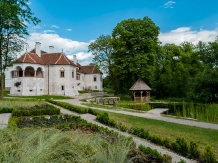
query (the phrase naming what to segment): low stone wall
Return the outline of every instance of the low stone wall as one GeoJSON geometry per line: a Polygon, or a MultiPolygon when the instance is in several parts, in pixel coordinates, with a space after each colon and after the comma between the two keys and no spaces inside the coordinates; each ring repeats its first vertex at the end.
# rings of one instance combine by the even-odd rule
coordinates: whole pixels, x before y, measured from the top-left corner
{"type": "Polygon", "coordinates": [[[96,97],[98,98],[94,98],[94,101],[98,104],[111,104],[111,105],[119,103],[120,99],[120,97],[96,97]]]}

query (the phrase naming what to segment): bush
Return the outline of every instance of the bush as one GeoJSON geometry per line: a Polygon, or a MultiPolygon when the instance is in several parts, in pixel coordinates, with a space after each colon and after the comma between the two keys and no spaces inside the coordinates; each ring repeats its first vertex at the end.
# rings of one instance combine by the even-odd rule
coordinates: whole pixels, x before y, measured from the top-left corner
{"type": "Polygon", "coordinates": [[[187,155],[189,151],[188,150],[188,145],[184,138],[178,138],[177,137],[176,142],[172,143],[172,149],[178,153],[184,156],[188,156],[187,155]]]}
{"type": "Polygon", "coordinates": [[[149,138],[149,132],[144,130],[143,128],[133,127],[131,127],[129,132],[132,134],[133,134],[142,138],[147,139],[149,138]]]}
{"type": "Polygon", "coordinates": [[[72,105],[68,103],[64,102],[55,101],[51,100],[46,100],[46,101],[51,103],[62,107],[75,112],[82,114],[88,113],[88,109],[87,109],[83,107],[72,105]]]}
{"type": "Polygon", "coordinates": [[[60,114],[60,109],[53,106],[52,105],[44,104],[44,105],[37,106],[39,105],[37,105],[33,107],[25,108],[21,107],[23,108],[14,108],[12,112],[12,116],[18,116],[16,117],[25,116],[31,116],[46,115],[51,115],[60,114]]]}
{"type": "Polygon", "coordinates": [[[210,145],[207,145],[204,151],[203,159],[204,158],[206,162],[207,163],[216,163],[217,161],[216,162],[214,150],[210,145]]]}
{"type": "Polygon", "coordinates": [[[200,154],[199,149],[198,151],[198,146],[196,142],[191,141],[190,144],[190,151],[189,149],[190,153],[189,151],[191,157],[194,158],[199,158],[200,154]]]}
{"type": "Polygon", "coordinates": [[[116,122],[114,120],[110,119],[109,118],[108,114],[106,113],[102,113],[104,114],[98,114],[96,118],[96,120],[97,120],[102,123],[112,127],[115,127],[116,126],[116,122]]]}
{"type": "Polygon", "coordinates": [[[0,108],[0,113],[12,113],[13,109],[14,108],[9,108],[3,107],[5,108],[0,108]]]}
{"type": "Polygon", "coordinates": [[[158,158],[163,159],[162,154],[161,156],[161,152],[160,154],[156,149],[151,149],[150,147],[146,147],[142,145],[138,145],[140,146],[138,147],[140,151],[141,151],[146,154],[151,154],[157,157],[158,158]]]}

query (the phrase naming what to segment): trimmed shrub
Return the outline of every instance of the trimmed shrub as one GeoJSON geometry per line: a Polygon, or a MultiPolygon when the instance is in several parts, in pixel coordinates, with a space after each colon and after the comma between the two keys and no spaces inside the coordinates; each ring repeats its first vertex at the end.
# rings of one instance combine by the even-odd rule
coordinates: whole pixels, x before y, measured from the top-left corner
{"type": "Polygon", "coordinates": [[[180,154],[184,156],[187,156],[189,151],[188,150],[188,145],[184,138],[177,138],[175,143],[174,141],[171,145],[173,150],[180,154]]]}
{"type": "Polygon", "coordinates": [[[209,145],[207,145],[204,151],[203,159],[204,158],[206,162],[207,163],[216,163],[217,162],[215,156],[214,150],[213,147],[212,147],[209,145]]]}
{"type": "Polygon", "coordinates": [[[191,158],[199,158],[200,154],[199,149],[198,151],[198,146],[196,142],[191,141],[190,143],[190,147],[189,151],[191,158]]]}
{"type": "Polygon", "coordinates": [[[51,100],[46,100],[46,101],[56,105],[60,106],[69,110],[72,111],[82,114],[88,113],[88,109],[83,107],[72,105],[68,103],[64,102],[55,101],[51,100]]]}
{"type": "Polygon", "coordinates": [[[144,153],[147,154],[151,154],[157,157],[158,158],[163,159],[162,154],[161,156],[161,152],[160,154],[156,149],[149,148],[151,147],[146,147],[142,145],[139,145],[138,149],[144,153]]]}
{"type": "Polygon", "coordinates": [[[60,109],[55,107],[51,105],[46,104],[44,105],[38,106],[38,105],[33,107],[27,108],[14,108],[12,112],[12,116],[18,116],[16,117],[25,116],[31,116],[46,115],[51,115],[60,114],[60,109]]]}
{"type": "Polygon", "coordinates": [[[5,108],[0,108],[0,113],[12,113],[13,109],[14,108],[9,108],[3,107],[5,108]]]}

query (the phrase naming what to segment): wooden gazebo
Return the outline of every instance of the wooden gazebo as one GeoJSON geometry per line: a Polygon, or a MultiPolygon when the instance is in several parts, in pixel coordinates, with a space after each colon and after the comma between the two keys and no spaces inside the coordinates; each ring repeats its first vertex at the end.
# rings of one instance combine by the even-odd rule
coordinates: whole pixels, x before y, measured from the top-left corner
{"type": "Polygon", "coordinates": [[[132,96],[131,97],[133,101],[150,101],[150,93],[151,89],[140,77],[129,90],[132,92],[132,96]]]}

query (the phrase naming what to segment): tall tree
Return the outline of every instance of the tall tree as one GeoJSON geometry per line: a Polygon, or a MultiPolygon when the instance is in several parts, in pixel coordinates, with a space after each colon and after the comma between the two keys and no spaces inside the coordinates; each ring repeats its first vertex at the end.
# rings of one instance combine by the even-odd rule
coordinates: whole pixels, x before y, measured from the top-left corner
{"type": "MultiPolygon", "coordinates": [[[[24,43],[24,39],[26,35],[28,35],[27,27],[27,23],[32,23],[35,25],[37,24],[41,21],[35,17],[33,17],[33,12],[32,14],[31,10],[28,5],[28,0],[1,0],[0,3],[0,75],[3,76],[3,73],[5,69],[8,64],[13,58],[14,53],[22,51],[25,44],[24,43]]],[[[1,89],[0,98],[2,99],[4,95],[3,90],[4,92],[4,79],[2,76],[1,81],[1,89]]]]}
{"type": "Polygon", "coordinates": [[[118,85],[121,92],[127,91],[138,78],[142,78],[148,85],[152,85],[154,78],[154,72],[155,68],[154,64],[155,62],[155,58],[157,51],[159,43],[158,38],[159,33],[159,29],[151,19],[147,17],[142,18],[144,19],[128,19],[120,22],[113,30],[112,35],[113,39],[112,44],[113,44],[114,52],[112,56],[113,60],[113,72],[115,72],[117,77],[119,80],[118,85]]]}
{"type": "Polygon", "coordinates": [[[93,61],[102,72],[106,75],[107,75],[110,80],[109,80],[114,88],[115,89],[117,89],[117,83],[116,85],[117,79],[115,74],[113,71],[113,65],[112,54],[114,51],[112,43],[112,37],[109,35],[102,35],[99,37],[93,42],[88,46],[89,51],[94,55],[93,61]]]}

